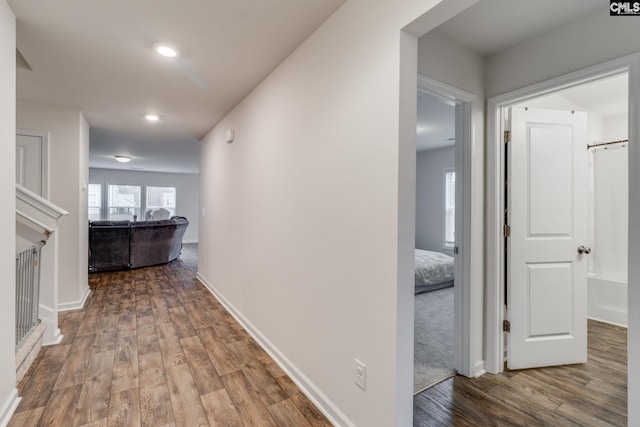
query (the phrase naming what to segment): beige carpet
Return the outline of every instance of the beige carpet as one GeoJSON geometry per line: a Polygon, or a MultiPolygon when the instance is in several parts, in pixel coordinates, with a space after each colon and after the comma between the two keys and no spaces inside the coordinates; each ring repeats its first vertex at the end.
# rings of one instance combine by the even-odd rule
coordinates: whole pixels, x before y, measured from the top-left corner
{"type": "Polygon", "coordinates": [[[414,339],[414,394],[418,393],[423,390],[456,374],[454,369],[453,304],[453,287],[424,293],[415,296],[414,311],[415,318],[414,339]]]}

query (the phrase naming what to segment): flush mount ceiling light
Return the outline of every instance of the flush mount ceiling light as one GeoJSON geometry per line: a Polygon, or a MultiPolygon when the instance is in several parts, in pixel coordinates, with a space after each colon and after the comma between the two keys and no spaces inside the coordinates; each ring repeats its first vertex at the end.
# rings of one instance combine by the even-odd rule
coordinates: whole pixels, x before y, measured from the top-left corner
{"type": "Polygon", "coordinates": [[[178,51],[175,47],[171,45],[166,43],[157,42],[153,44],[153,49],[159,54],[166,57],[171,58],[175,57],[178,55],[178,51]]]}
{"type": "Polygon", "coordinates": [[[115,158],[118,162],[125,163],[129,162],[131,159],[130,157],[126,156],[124,156],[116,155],[115,158]]]}
{"type": "Polygon", "coordinates": [[[151,122],[155,122],[159,120],[159,116],[155,114],[145,114],[144,117],[147,120],[151,122]]]}
{"type": "Polygon", "coordinates": [[[416,130],[417,133],[420,134],[425,134],[431,132],[433,129],[433,127],[428,125],[417,125],[416,130]]]}

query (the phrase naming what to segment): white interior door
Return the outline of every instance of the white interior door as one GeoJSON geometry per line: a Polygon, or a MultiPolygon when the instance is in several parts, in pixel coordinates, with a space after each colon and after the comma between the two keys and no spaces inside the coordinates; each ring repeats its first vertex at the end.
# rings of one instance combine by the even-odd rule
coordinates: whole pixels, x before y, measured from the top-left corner
{"type": "Polygon", "coordinates": [[[587,244],[587,118],[584,112],[561,111],[518,108],[510,109],[511,141],[508,145],[508,183],[507,220],[511,233],[507,240],[507,318],[510,322],[510,332],[507,336],[508,369],[517,369],[587,362],[587,305],[586,297],[587,253],[579,247],[587,244]]]}
{"type": "Polygon", "coordinates": [[[46,134],[28,131],[18,131],[16,137],[16,182],[24,187],[45,198],[48,198],[47,179],[48,170],[47,165],[47,141],[46,134]]]}

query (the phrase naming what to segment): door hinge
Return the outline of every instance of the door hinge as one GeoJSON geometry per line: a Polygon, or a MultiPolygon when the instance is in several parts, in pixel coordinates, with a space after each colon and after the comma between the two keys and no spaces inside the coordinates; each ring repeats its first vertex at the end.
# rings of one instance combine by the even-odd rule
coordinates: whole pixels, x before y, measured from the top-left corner
{"type": "Polygon", "coordinates": [[[504,237],[510,237],[510,226],[508,225],[504,225],[504,227],[503,231],[504,237]]]}
{"type": "Polygon", "coordinates": [[[509,130],[505,130],[504,133],[504,143],[507,143],[511,141],[511,131],[509,130]]]}
{"type": "Polygon", "coordinates": [[[508,320],[503,320],[503,332],[510,332],[510,321],[508,320]]]}

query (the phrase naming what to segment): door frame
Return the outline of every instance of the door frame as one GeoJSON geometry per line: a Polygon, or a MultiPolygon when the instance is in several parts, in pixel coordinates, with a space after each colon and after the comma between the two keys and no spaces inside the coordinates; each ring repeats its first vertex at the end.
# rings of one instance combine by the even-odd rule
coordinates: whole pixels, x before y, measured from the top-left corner
{"type": "MultiPolygon", "coordinates": [[[[629,183],[640,182],[640,83],[640,53],[636,53],[503,94],[488,99],[487,110],[487,228],[486,243],[487,252],[486,339],[486,370],[491,373],[503,372],[504,352],[504,334],[501,329],[504,316],[504,241],[502,232],[504,220],[504,170],[505,158],[503,136],[503,112],[506,108],[530,99],[616,74],[627,72],[629,77],[629,139],[634,142],[629,144],[629,183]]],[[[628,340],[628,402],[640,400],[640,309],[640,264],[629,262],[628,283],[628,303],[629,311],[628,340]]],[[[640,258],[640,190],[637,185],[629,185],[629,259],[640,258]]],[[[640,409],[628,404],[629,423],[640,422],[640,409]]]]}
{"type": "Polygon", "coordinates": [[[473,254],[471,250],[471,230],[472,224],[471,207],[471,164],[473,149],[473,130],[472,101],[476,98],[473,94],[422,75],[418,73],[418,91],[429,93],[456,103],[455,122],[456,139],[454,147],[455,154],[456,192],[462,196],[456,198],[456,244],[459,252],[455,259],[454,314],[454,367],[457,372],[468,377],[472,377],[478,374],[476,365],[472,356],[471,317],[471,261],[473,254]]]}
{"type": "Polygon", "coordinates": [[[16,139],[18,135],[37,137],[41,138],[42,143],[41,148],[41,179],[42,197],[47,200],[49,200],[49,194],[50,190],[49,185],[49,133],[45,132],[21,129],[16,129],[16,139]]]}

